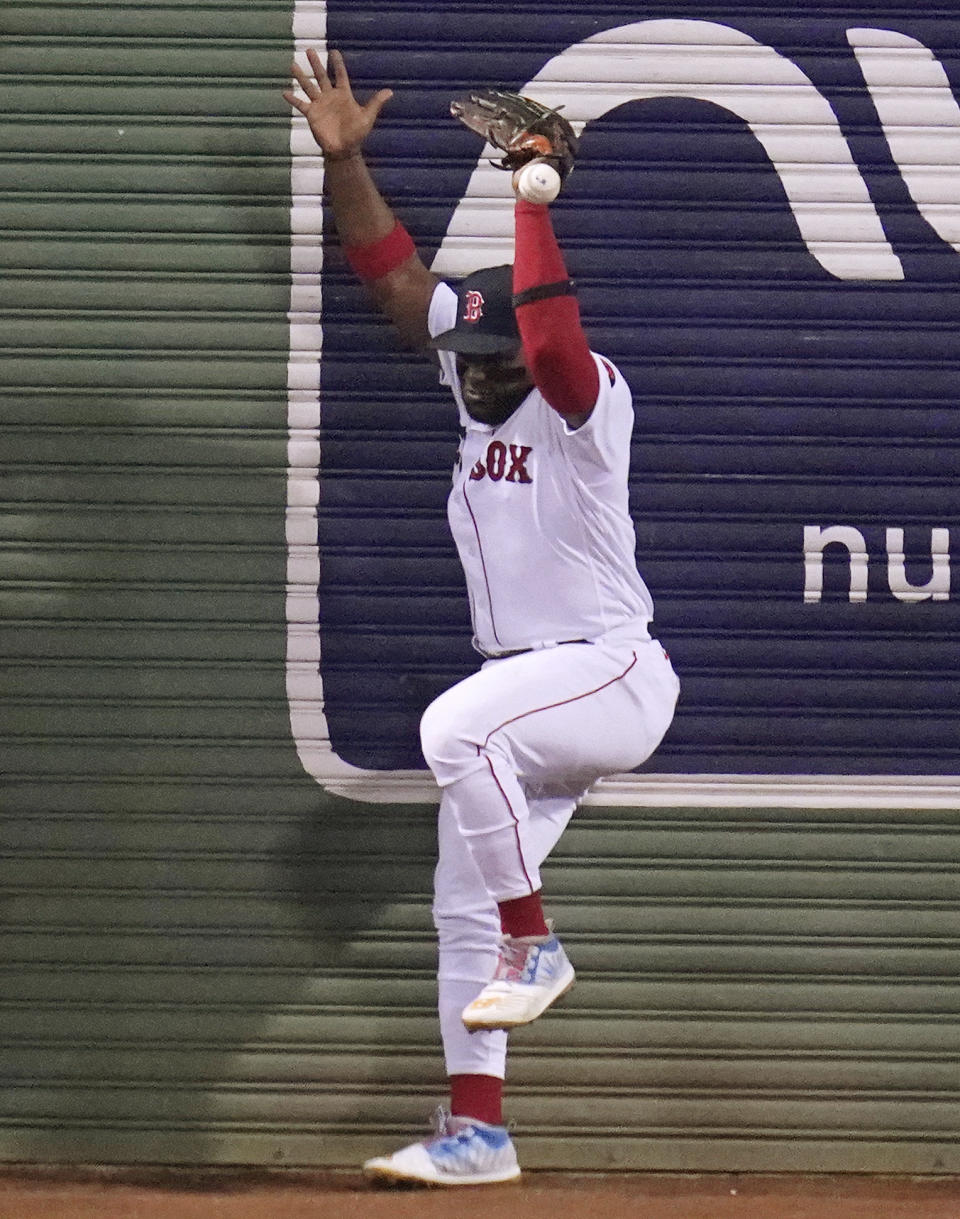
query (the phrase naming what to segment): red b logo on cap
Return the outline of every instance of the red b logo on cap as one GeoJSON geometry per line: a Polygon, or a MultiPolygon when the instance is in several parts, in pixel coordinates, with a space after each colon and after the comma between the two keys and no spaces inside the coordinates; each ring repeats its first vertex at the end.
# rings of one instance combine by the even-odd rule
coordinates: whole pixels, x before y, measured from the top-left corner
{"type": "Polygon", "coordinates": [[[475,290],[469,290],[465,297],[465,311],[463,317],[464,320],[471,323],[475,323],[479,321],[483,314],[484,299],[481,293],[475,290]]]}

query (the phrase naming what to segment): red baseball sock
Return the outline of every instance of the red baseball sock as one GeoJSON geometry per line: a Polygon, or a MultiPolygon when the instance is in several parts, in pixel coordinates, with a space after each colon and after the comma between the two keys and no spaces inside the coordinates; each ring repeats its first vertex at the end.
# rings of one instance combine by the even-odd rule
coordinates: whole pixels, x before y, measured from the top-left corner
{"type": "Polygon", "coordinates": [[[456,1116],[470,1117],[492,1125],[503,1125],[502,1110],[503,1079],[486,1075],[456,1074],[450,1076],[450,1103],[451,1115],[456,1116]]]}
{"type": "Polygon", "coordinates": [[[541,892],[538,891],[527,896],[498,903],[502,931],[511,937],[546,936],[551,934],[545,920],[541,902],[541,892]]]}

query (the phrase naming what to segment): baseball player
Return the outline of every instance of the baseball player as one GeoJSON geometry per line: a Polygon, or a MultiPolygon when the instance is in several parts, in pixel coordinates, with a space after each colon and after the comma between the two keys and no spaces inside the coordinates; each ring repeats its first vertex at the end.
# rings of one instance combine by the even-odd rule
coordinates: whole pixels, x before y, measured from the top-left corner
{"type": "Polygon", "coordinates": [[[627,481],[633,414],[630,390],[614,365],[590,350],[547,206],[516,199],[514,266],[481,269],[453,286],[439,281],[420,260],[410,237],[379,193],[361,150],[391,92],[382,89],[363,105],[354,98],[341,54],[333,50],[326,67],[313,49],[307,53],[313,76],[295,65],[286,101],[306,117],[325,160],[325,182],[338,234],[349,262],[409,346],[432,355],[456,404],[462,438],[448,502],[449,524],[464,568],[480,669],[432,702],[420,725],[422,751],[441,789],[433,914],[439,942],[439,1016],[450,1089],[449,1110],[439,1110],[434,1136],[364,1165],[367,1174],[380,1180],[463,1186],[516,1180],[521,1171],[501,1112],[508,1030],[536,1019],[574,983],[574,971],[542,908],[539,868],[561,835],[583,793],[598,777],[635,768],[654,752],[672,720],[679,685],[665,652],[649,631],[654,606],[635,565],[635,535],[628,509],[627,481]]]}

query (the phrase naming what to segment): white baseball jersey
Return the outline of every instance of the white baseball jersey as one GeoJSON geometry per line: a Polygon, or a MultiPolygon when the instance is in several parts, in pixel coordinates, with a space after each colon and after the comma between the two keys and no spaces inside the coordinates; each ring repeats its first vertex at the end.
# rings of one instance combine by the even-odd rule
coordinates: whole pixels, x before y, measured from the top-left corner
{"type": "MultiPolygon", "coordinates": [[[[627,483],[633,415],[631,394],[625,380],[612,364],[595,353],[600,385],[596,406],[587,423],[574,431],[534,388],[510,418],[496,428],[471,420],[463,402],[454,352],[440,351],[441,381],[451,388],[459,408],[463,437],[448,504],[448,520],[466,577],[476,648],[485,657],[577,639],[595,639],[616,628],[630,628],[642,639],[653,613],[652,599],[635,566],[635,529],[629,514],[627,483]]],[[[433,294],[428,323],[432,338],[452,328],[456,322],[457,296],[448,285],[440,283],[433,294]]]]}

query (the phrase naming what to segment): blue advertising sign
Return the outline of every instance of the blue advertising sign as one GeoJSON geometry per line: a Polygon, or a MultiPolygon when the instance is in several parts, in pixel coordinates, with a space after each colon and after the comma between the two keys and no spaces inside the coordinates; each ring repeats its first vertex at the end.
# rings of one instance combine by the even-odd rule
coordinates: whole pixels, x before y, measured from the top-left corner
{"type": "MultiPolygon", "coordinates": [[[[960,416],[956,404],[960,322],[960,21],[836,6],[830,17],[805,15],[803,4],[779,6],[777,17],[741,17],[720,5],[674,6],[676,15],[645,17],[643,7],[589,6],[552,17],[433,3],[419,11],[333,0],[298,13],[297,47],[333,45],[345,52],[355,90],[395,89],[368,149],[375,178],[437,273],[449,278],[512,258],[511,198],[507,176],[488,165],[477,137],[449,118],[449,99],[472,85],[497,84],[561,105],[583,137],[577,170],[552,210],[593,347],[620,366],[632,386],[636,411],[631,486],[640,570],[656,601],[655,631],[669,650],[684,687],[675,723],[646,770],[668,775],[955,776],[960,760],[957,586],[951,556],[960,454],[960,416]],[[463,37],[458,51],[431,49],[439,22],[456,21],[463,37]]],[[[422,768],[416,726],[428,699],[475,667],[463,583],[444,517],[445,496],[457,444],[456,414],[430,363],[401,351],[346,267],[322,207],[322,164],[298,120],[293,121],[294,299],[291,330],[291,702],[295,735],[311,770],[342,766],[386,771],[422,768]]]]}

